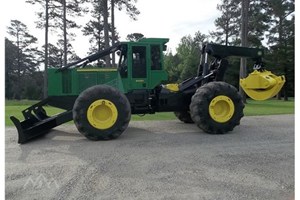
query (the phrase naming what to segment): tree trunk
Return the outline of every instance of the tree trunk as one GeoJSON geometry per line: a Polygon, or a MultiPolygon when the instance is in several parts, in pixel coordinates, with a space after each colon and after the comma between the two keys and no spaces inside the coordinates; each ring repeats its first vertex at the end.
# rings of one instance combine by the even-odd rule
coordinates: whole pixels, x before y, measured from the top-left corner
{"type": "Polygon", "coordinates": [[[284,74],[286,78],[286,81],[283,87],[284,93],[283,92],[284,96],[284,101],[288,101],[288,85],[287,84],[289,80],[287,77],[288,77],[287,72],[288,74],[287,69],[286,65],[287,66],[285,63],[284,68],[284,74]]]}
{"type": "MultiPolygon", "coordinates": [[[[101,50],[101,31],[102,31],[99,25],[98,30],[98,36],[97,40],[98,52],[102,51],[101,50]]],[[[100,26],[101,23],[101,15],[99,12],[98,17],[98,22],[100,26]]],[[[100,60],[99,58],[97,62],[98,66],[100,66],[100,60]]]]}
{"type": "MultiPolygon", "coordinates": [[[[109,46],[109,34],[108,17],[108,5],[107,1],[109,0],[104,0],[102,1],[103,11],[104,27],[104,36],[105,44],[105,48],[108,48],[109,46]]],[[[110,67],[110,57],[109,55],[105,57],[106,65],[106,67],[110,67]]]]}
{"type": "Polygon", "coordinates": [[[21,90],[21,54],[20,43],[19,32],[17,32],[17,47],[18,51],[17,56],[17,63],[18,67],[17,74],[18,79],[17,82],[16,92],[14,96],[15,99],[20,100],[21,98],[21,94],[20,96],[21,90]]]}
{"type": "MultiPolygon", "coordinates": [[[[249,5],[250,1],[248,0],[243,0],[242,2],[241,25],[241,46],[246,47],[248,46],[247,42],[248,28],[248,19],[249,5]]],[[[246,65],[247,67],[247,62],[246,58],[241,58],[240,63],[240,79],[245,78],[247,75],[247,70],[246,65]]],[[[246,103],[246,95],[240,85],[239,88],[239,92],[242,97],[243,102],[246,103]]]]}
{"type": "MultiPolygon", "coordinates": [[[[282,46],[282,34],[283,36],[282,32],[283,34],[282,25],[282,21],[283,19],[280,15],[279,20],[278,34],[279,42],[279,48],[282,48],[283,44],[282,46]]],[[[277,100],[281,100],[282,98],[282,94],[284,94],[284,89],[283,87],[277,95],[277,100]]],[[[282,66],[281,56],[277,56],[279,57],[279,60],[278,65],[281,66],[282,66]]]]}
{"type": "Polygon", "coordinates": [[[46,6],[45,15],[46,19],[45,26],[45,47],[44,64],[44,84],[43,97],[46,98],[48,97],[48,76],[47,72],[48,66],[48,34],[49,18],[49,14],[48,10],[49,4],[48,6],[49,0],[46,0],[46,6]]]}
{"type": "Polygon", "coordinates": [[[226,14],[226,23],[225,38],[225,45],[227,46],[228,45],[229,35],[229,20],[226,14]]]}
{"type": "Polygon", "coordinates": [[[277,100],[281,100],[282,93],[282,89],[281,89],[276,96],[277,100]]]}
{"type": "MultiPolygon", "coordinates": [[[[111,29],[112,28],[111,32],[112,36],[112,45],[116,44],[115,43],[115,27],[114,22],[115,24],[114,11],[115,1],[113,0],[111,0],[111,27],[112,25],[111,29]]],[[[115,67],[115,53],[112,53],[112,66],[115,67]]]]}
{"type": "Polygon", "coordinates": [[[63,29],[64,45],[64,62],[63,60],[64,64],[63,62],[64,67],[67,66],[67,34],[66,19],[66,0],[61,1],[63,2],[63,29]]]}

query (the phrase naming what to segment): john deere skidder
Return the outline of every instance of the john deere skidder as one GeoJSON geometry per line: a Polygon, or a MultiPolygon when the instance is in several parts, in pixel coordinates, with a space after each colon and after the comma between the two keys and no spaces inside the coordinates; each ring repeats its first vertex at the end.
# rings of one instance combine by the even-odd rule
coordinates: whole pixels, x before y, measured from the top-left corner
{"type": "Polygon", "coordinates": [[[255,70],[247,78],[240,80],[240,84],[249,97],[258,100],[265,100],[277,94],[285,82],[284,76],[278,77],[262,68],[262,62],[263,50],[259,49],[217,45],[218,44],[207,44],[203,46],[197,74],[179,84],[161,84],[162,81],[166,81],[168,77],[163,65],[163,52],[166,48],[166,43],[170,40],[161,38],[147,38],[134,42],[120,42],[107,49],[77,61],[59,69],[52,68],[48,69],[48,98],[22,111],[25,120],[21,122],[12,115],[11,119],[17,128],[19,137],[18,143],[25,143],[31,139],[49,132],[52,128],[69,121],[73,120],[79,132],[89,139],[94,140],[107,140],[119,137],[127,127],[132,114],[153,114],[157,112],[175,112],[178,119],[186,123],[194,123],[205,132],[218,134],[230,131],[239,124],[242,117],[244,105],[236,88],[223,81],[228,65],[227,56],[251,57],[255,62],[255,70]],[[89,67],[87,64],[114,52],[119,55],[118,68],[89,67]],[[54,116],[48,116],[43,108],[46,104],[66,110],[64,112],[54,116]]]}

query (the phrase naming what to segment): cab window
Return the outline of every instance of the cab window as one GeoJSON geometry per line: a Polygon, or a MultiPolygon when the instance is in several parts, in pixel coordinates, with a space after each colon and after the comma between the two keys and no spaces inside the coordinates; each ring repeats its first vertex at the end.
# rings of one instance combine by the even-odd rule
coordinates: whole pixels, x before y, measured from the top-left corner
{"type": "Polygon", "coordinates": [[[132,77],[135,78],[146,78],[146,72],[147,74],[146,65],[146,47],[144,46],[133,46],[132,49],[132,77]]]}
{"type": "Polygon", "coordinates": [[[151,70],[160,70],[162,69],[161,54],[160,49],[160,45],[151,45],[151,70]]]}

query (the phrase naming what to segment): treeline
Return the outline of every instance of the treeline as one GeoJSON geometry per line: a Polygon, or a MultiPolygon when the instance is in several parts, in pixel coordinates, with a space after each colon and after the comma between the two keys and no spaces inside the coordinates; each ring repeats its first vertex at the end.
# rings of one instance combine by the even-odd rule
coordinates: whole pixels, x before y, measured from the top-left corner
{"type": "MultiPolygon", "coordinates": [[[[171,52],[167,53],[165,60],[165,65],[169,75],[169,80],[173,82],[179,82],[196,74],[199,61],[200,48],[202,43],[210,42],[227,45],[241,46],[241,24],[242,2],[247,4],[247,9],[243,12],[248,12],[247,31],[247,47],[264,48],[265,52],[264,62],[267,69],[278,75],[285,75],[286,79],[286,84],[278,96],[279,100],[282,96],[286,101],[289,96],[294,96],[294,58],[295,54],[294,50],[295,44],[294,45],[295,29],[294,0],[274,0],[270,1],[258,0],[221,0],[220,4],[216,8],[221,12],[221,16],[215,20],[216,30],[212,31],[208,35],[202,34],[200,30],[193,35],[184,36],[177,48],[175,55],[171,52]]],[[[239,82],[240,58],[229,58],[230,65],[225,76],[225,81],[228,82],[238,88],[239,82]]],[[[252,72],[253,64],[249,59],[247,69],[248,73],[252,72]]]]}
{"type": "MultiPolygon", "coordinates": [[[[38,28],[45,30],[45,44],[41,48],[37,44],[37,39],[28,31],[27,26],[18,20],[13,20],[7,30],[8,35],[5,39],[5,77],[6,81],[5,92],[5,97],[9,99],[42,99],[47,91],[46,74],[40,70],[43,65],[45,70],[49,66],[61,67],[79,58],[71,45],[76,37],[74,30],[81,30],[85,36],[89,36],[90,49],[89,53],[101,50],[115,43],[119,38],[117,29],[114,24],[115,14],[115,9],[123,10],[135,21],[140,13],[136,6],[136,0],[26,0],[38,10],[36,24],[38,28]],[[90,21],[84,25],[78,24],[76,19],[83,16],[90,16],[90,21]],[[49,42],[53,35],[59,39],[54,43],[49,42]]],[[[254,0],[221,0],[217,8],[222,15],[214,21],[216,28],[207,35],[199,31],[192,35],[184,36],[176,49],[176,53],[168,52],[165,58],[165,65],[169,75],[169,82],[178,82],[195,75],[199,62],[200,47],[203,42],[212,42],[221,44],[241,46],[240,36],[242,19],[242,2],[246,3],[248,15],[247,24],[247,46],[265,48],[265,63],[267,68],[277,74],[284,74],[288,80],[281,94],[286,97],[294,95],[294,20],[294,0],[274,0],[270,1],[254,0]]],[[[230,67],[226,76],[226,81],[238,87],[239,79],[239,59],[230,58],[230,67]]],[[[115,65],[115,58],[112,56],[98,61],[97,65],[115,65]]],[[[127,39],[134,40],[144,36],[141,34],[130,34],[127,39]]],[[[248,61],[248,72],[252,71],[251,61],[248,61]]]]}
{"type": "MultiPolygon", "coordinates": [[[[19,20],[12,20],[7,32],[8,34],[5,40],[5,80],[6,84],[5,89],[5,97],[8,99],[40,99],[46,96],[47,92],[47,74],[40,70],[43,65],[45,70],[50,66],[59,68],[73,61],[80,59],[74,50],[72,44],[75,39],[76,35],[74,30],[81,30],[85,36],[89,36],[90,52],[94,52],[99,51],[113,44],[119,39],[117,30],[114,24],[114,19],[115,9],[126,12],[131,19],[136,20],[140,12],[135,5],[138,0],[26,0],[27,3],[31,4],[37,11],[36,27],[45,30],[45,44],[41,47],[37,47],[37,39],[29,33],[26,25],[19,20]],[[81,16],[89,16],[90,20],[84,25],[78,24],[77,21],[81,16]],[[50,43],[51,37],[58,38],[55,43],[50,43]]],[[[114,57],[103,60],[99,60],[98,65],[103,63],[107,65],[114,64],[114,57]]]]}

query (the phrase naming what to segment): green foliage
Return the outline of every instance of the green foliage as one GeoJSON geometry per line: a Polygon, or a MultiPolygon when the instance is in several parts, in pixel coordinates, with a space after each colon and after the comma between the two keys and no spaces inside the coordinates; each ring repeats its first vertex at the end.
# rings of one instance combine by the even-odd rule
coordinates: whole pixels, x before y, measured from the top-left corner
{"type": "Polygon", "coordinates": [[[115,3],[117,8],[121,11],[125,9],[127,14],[131,19],[136,20],[137,20],[137,16],[141,13],[140,12],[136,6],[135,5],[137,2],[137,0],[114,0],[114,4],[115,3]]]}
{"type": "MultiPolygon", "coordinates": [[[[104,9],[105,9],[102,4],[102,1],[98,0],[94,0],[96,1],[89,1],[89,3],[91,3],[92,8],[90,11],[92,18],[82,29],[83,35],[89,36],[90,37],[89,41],[91,45],[90,50],[90,52],[95,52],[103,50],[105,47],[104,28],[105,28],[104,23],[107,23],[107,28],[109,29],[110,33],[112,29],[111,24],[108,23],[108,21],[104,22],[104,18],[103,15],[105,14],[104,9]]],[[[106,10],[106,14],[108,11],[106,10]]],[[[105,8],[108,9],[107,7],[105,8]]]]}
{"type": "Polygon", "coordinates": [[[13,41],[11,41],[6,38],[5,39],[5,97],[8,98],[12,98],[14,95],[14,93],[12,89],[14,84],[16,81],[15,75],[14,74],[14,70],[17,66],[17,59],[18,47],[11,42],[13,41]]]}
{"type": "Polygon", "coordinates": [[[28,83],[32,84],[35,80],[31,81],[32,76],[37,70],[40,63],[40,59],[39,57],[40,53],[36,46],[37,39],[28,32],[26,25],[21,22],[17,20],[12,20],[11,24],[8,28],[9,40],[7,37],[5,40],[5,70],[6,78],[5,97],[8,98],[20,99],[25,97],[29,92],[33,92],[29,96],[32,97],[35,90],[28,89],[28,83]]]}
{"type": "MultiPolygon", "coordinates": [[[[91,45],[90,48],[90,52],[94,53],[95,52],[100,51],[110,46],[110,44],[114,44],[119,38],[116,28],[114,25],[115,13],[115,7],[120,11],[125,9],[127,13],[131,19],[136,20],[137,15],[141,12],[135,7],[136,0],[110,0],[110,11],[109,9],[108,0],[85,0],[90,3],[92,8],[90,11],[92,19],[84,26],[82,30],[83,34],[90,37],[89,41],[91,45]],[[110,17],[110,23],[108,18],[110,17]]],[[[107,56],[102,59],[99,59],[97,65],[105,63],[108,67],[110,64],[110,58],[111,57],[107,56]]],[[[112,63],[115,64],[115,56],[113,53],[112,58],[112,63]]]]}
{"type": "Polygon", "coordinates": [[[274,66],[276,72],[280,73],[285,75],[286,79],[286,83],[282,91],[286,100],[288,96],[294,96],[294,74],[295,76],[294,68],[295,58],[294,60],[295,51],[294,47],[295,41],[294,42],[295,34],[295,30],[294,1],[290,0],[275,0],[269,2],[268,14],[272,16],[270,23],[272,25],[269,30],[268,39],[268,45],[270,46],[270,50],[268,56],[268,65],[274,66]]]}
{"type": "MultiPolygon", "coordinates": [[[[77,18],[83,15],[83,13],[87,13],[87,8],[81,5],[87,1],[85,0],[75,0],[77,1],[69,0],[48,0],[48,5],[45,0],[26,0],[26,2],[34,5],[38,4],[39,6],[43,8],[36,12],[38,19],[35,21],[37,28],[44,29],[46,25],[45,21],[48,21],[48,27],[52,34],[57,33],[57,36],[60,38],[56,44],[58,47],[54,48],[59,48],[60,52],[56,54],[59,59],[59,57],[64,58],[62,63],[61,61],[58,66],[56,61],[54,66],[48,63],[49,66],[62,67],[63,63],[67,64],[67,61],[71,62],[77,59],[78,57],[72,48],[71,41],[73,41],[75,36],[76,36],[72,29],[81,28],[74,18],[77,17],[77,18]],[[47,4],[48,6],[48,19],[46,19],[46,14],[45,10],[47,4]],[[66,11],[64,16],[64,10],[66,11]]],[[[46,31],[48,36],[48,28],[46,31]]]]}
{"type": "MultiPolygon", "coordinates": [[[[295,36],[294,26],[295,22],[294,17],[294,0],[276,0],[270,1],[254,0],[250,0],[250,3],[248,15],[249,19],[247,27],[248,31],[247,35],[248,47],[259,47],[265,49],[265,58],[266,68],[278,75],[285,75],[287,80],[283,92],[286,100],[288,96],[294,96],[294,34],[295,36]]],[[[234,45],[240,45],[241,14],[241,1],[235,0],[222,0],[220,4],[218,4],[217,9],[221,12],[221,16],[215,20],[216,31],[211,32],[212,36],[216,43],[234,45]]],[[[230,67],[225,75],[228,82],[236,86],[239,83],[234,80],[238,78],[239,70],[238,64],[230,58],[230,67]]],[[[248,72],[252,72],[252,63],[248,59],[248,72]]]]}
{"type": "MultiPolygon", "coordinates": [[[[267,69],[273,71],[276,75],[284,74],[287,80],[282,94],[287,99],[288,96],[294,96],[294,70],[295,54],[294,47],[295,27],[294,0],[274,0],[270,1],[256,0],[250,0],[247,40],[250,47],[261,47],[265,49],[265,63],[267,69]]],[[[211,37],[205,35],[200,32],[196,32],[194,36],[188,35],[183,37],[177,47],[177,52],[173,54],[170,52],[165,55],[164,64],[169,76],[169,82],[179,82],[195,75],[198,67],[201,43],[206,41],[212,38],[214,43],[233,45],[240,45],[241,15],[241,1],[237,0],[221,0],[216,9],[220,12],[221,16],[215,20],[216,29],[210,32],[211,37]]],[[[5,96],[8,98],[39,98],[38,94],[40,90],[42,74],[38,72],[41,58],[45,52],[39,52],[35,46],[36,38],[28,33],[26,25],[17,20],[13,20],[10,27],[8,29],[9,37],[5,39],[5,85],[5,96]]],[[[105,25],[111,35],[109,35],[109,41],[118,37],[113,33],[115,30],[113,23],[114,17],[113,8],[126,11],[130,18],[136,20],[139,12],[135,5],[137,0],[80,0],[76,1],[66,0],[67,20],[68,37],[71,42],[73,35],[69,30],[78,27],[74,18],[88,12],[92,15],[92,19],[84,28],[84,34],[91,36],[90,42],[92,46],[91,51],[96,51],[102,48],[109,43],[103,38],[105,25]],[[88,10],[84,7],[85,3],[89,3],[93,6],[93,10],[88,10]],[[104,17],[111,18],[111,24],[106,20],[104,24],[104,17]],[[104,1],[107,7],[102,6],[104,1]],[[102,13],[105,9],[106,14],[102,13]]],[[[52,31],[62,30],[63,24],[62,3],[65,1],[57,0],[48,0],[49,4],[49,26],[52,31]]],[[[49,44],[49,66],[62,66],[63,60],[63,40],[59,40],[57,44],[49,44]]],[[[229,61],[230,66],[225,75],[225,80],[238,88],[239,80],[239,60],[231,57],[229,61]]],[[[36,25],[40,28],[44,28],[46,17],[44,11],[46,1],[40,0],[26,0],[28,3],[40,5],[41,9],[37,12],[38,20],[36,25]]],[[[78,59],[69,42],[67,53],[70,61],[78,59]]],[[[143,36],[135,33],[128,36],[128,40],[134,40],[143,36]]],[[[252,72],[252,63],[248,59],[248,72],[252,72]]]]}
{"type": "Polygon", "coordinates": [[[137,41],[145,37],[144,36],[144,35],[140,33],[131,33],[133,34],[128,34],[126,38],[127,41],[137,41]]]}
{"type": "Polygon", "coordinates": [[[22,99],[25,98],[32,100],[38,99],[42,99],[43,98],[42,93],[43,95],[43,72],[33,72],[30,76],[26,76],[26,77],[24,80],[24,88],[22,91],[22,99]]]}
{"type": "Polygon", "coordinates": [[[239,4],[239,2],[235,0],[222,0],[220,4],[217,5],[217,9],[221,12],[221,16],[215,20],[215,22],[216,30],[210,33],[216,43],[221,44],[228,45],[232,45],[236,44],[239,37],[240,31],[240,18],[241,12],[239,4]]]}
{"type": "MultiPolygon", "coordinates": [[[[62,32],[63,30],[63,5],[64,1],[66,1],[67,23],[67,27],[69,36],[76,36],[73,34],[71,34],[70,29],[77,28],[79,28],[79,26],[74,19],[74,17],[78,17],[84,15],[82,14],[87,12],[87,8],[82,6],[82,4],[87,1],[85,0],[75,0],[77,1],[69,0],[48,0],[49,12],[49,26],[54,33],[58,30],[56,29],[61,29],[62,32]]],[[[46,17],[44,12],[46,4],[44,0],[26,0],[26,3],[29,3],[34,5],[36,4],[40,5],[43,9],[38,9],[40,10],[36,13],[38,17],[38,21],[35,21],[37,28],[43,29],[45,27],[45,23],[46,17]]]]}
{"type": "MultiPolygon", "coordinates": [[[[59,48],[56,46],[50,43],[48,45],[48,66],[53,67],[62,67],[63,63],[63,53],[61,48],[59,48]]],[[[43,48],[44,50],[44,45],[43,48]]]]}
{"type": "Polygon", "coordinates": [[[264,38],[266,33],[269,29],[270,27],[270,22],[269,24],[270,19],[270,15],[267,14],[268,5],[268,1],[258,0],[250,0],[249,12],[248,15],[249,19],[248,26],[248,37],[247,39],[249,48],[250,47],[262,47],[263,45],[264,38]]]}
{"type": "Polygon", "coordinates": [[[168,81],[172,83],[177,82],[179,79],[182,69],[179,68],[180,60],[177,54],[173,55],[172,55],[171,51],[164,56],[164,63],[165,69],[168,73],[168,81]]]}
{"type": "Polygon", "coordinates": [[[169,81],[174,82],[172,81],[177,82],[182,81],[188,78],[195,76],[199,63],[200,48],[204,42],[209,38],[205,35],[199,32],[196,32],[194,36],[195,37],[193,37],[189,35],[182,38],[180,43],[177,48],[177,54],[173,55],[171,54],[173,53],[169,53],[165,56],[164,65],[165,63],[165,68],[169,75],[169,81]]]}
{"type": "Polygon", "coordinates": [[[237,88],[239,88],[239,77],[240,59],[238,58],[237,58],[232,57],[228,58],[229,65],[226,72],[224,77],[224,81],[232,85],[237,88]]]}

